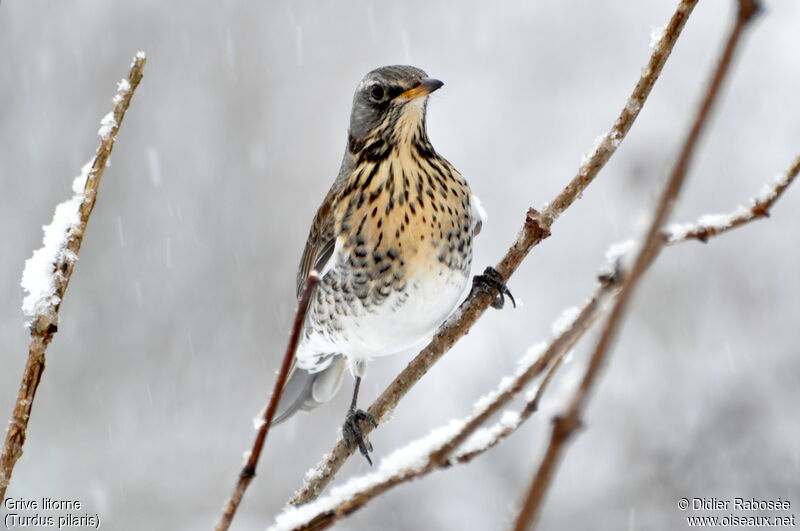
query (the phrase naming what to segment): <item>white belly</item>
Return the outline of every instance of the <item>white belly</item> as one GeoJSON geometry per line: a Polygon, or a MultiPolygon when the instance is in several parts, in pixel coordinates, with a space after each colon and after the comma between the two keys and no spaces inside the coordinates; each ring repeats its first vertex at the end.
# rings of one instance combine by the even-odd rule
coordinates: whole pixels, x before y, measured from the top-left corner
{"type": "Polygon", "coordinates": [[[442,267],[436,275],[428,275],[409,281],[404,292],[395,291],[379,306],[373,308],[369,311],[362,309],[339,320],[340,329],[334,333],[322,333],[312,332],[306,336],[297,353],[298,366],[315,372],[326,368],[330,362],[330,358],[321,363],[320,354],[341,354],[346,356],[351,367],[358,366],[373,357],[393,354],[407,350],[429,337],[454,309],[465,290],[468,278],[462,271],[442,267]]]}

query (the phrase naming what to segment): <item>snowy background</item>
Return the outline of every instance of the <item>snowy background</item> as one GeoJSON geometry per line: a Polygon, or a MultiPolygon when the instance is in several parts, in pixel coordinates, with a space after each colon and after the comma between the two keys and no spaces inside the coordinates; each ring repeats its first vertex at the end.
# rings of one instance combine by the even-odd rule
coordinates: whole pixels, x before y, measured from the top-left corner
{"type": "MultiPolygon", "coordinates": [[[[58,203],[70,197],[71,182],[98,145],[97,125],[137,49],[149,55],[144,78],[123,124],[65,303],[34,409],[24,456],[17,465],[8,496],[77,499],[109,529],[210,529],[229,493],[254,435],[252,422],[271,389],[293,310],[295,272],[311,217],[340,166],[352,93],[362,75],[379,64],[412,63],[447,83],[431,100],[428,127],[433,143],[469,180],[490,215],[477,244],[476,269],[497,262],[520,226],[527,206],[540,207],[562,189],[595,139],[611,125],[648,58],[651,32],[667,23],[677,1],[391,2],[127,2],[7,0],[0,5],[0,179],[0,241],[0,417],[12,409],[29,342],[21,311],[20,274],[58,203]]],[[[689,243],[667,250],[645,279],[588,413],[587,428],[570,448],[543,512],[540,529],[682,529],[687,515],[676,508],[679,497],[788,497],[800,513],[800,326],[800,186],[792,187],[770,217],[705,244],[689,243]]],[[[524,307],[489,313],[420,383],[373,438],[377,458],[449,419],[467,414],[474,400],[492,388],[529,346],[549,336],[552,320],[589,294],[606,247],[639,231],[675,153],[730,22],[734,2],[719,0],[698,6],[640,117],[611,163],[524,264],[509,285],[524,307]]],[[[800,32],[800,2],[774,0],[751,30],[695,161],[675,221],[731,210],[754,195],[800,153],[800,32]]],[[[341,524],[341,529],[504,529],[538,461],[560,398],[558,381],[543,411],[506,443],[474,462],[397,489],[341,524]]],[[[332,442],[345,410],[350,382],[335,402],[275,429],[233,529],[263,529],[332,442]]],[[[370,402],[408,360],[398,356],[373,362],[361,396],[370,402]]],[[[352,459],[340,478],[367,471],[364,459],[352,459]]],[[[580,360],[592,342],[584,342],[575,357],[580,360]]]]}

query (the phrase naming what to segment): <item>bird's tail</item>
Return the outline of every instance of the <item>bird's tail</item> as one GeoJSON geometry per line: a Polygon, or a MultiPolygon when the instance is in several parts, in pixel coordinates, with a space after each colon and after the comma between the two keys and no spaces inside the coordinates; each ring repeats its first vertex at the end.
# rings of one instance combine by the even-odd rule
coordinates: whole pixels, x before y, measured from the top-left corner
{"type": "Polygon", "coordinates": [[[328,401],[334,396],[341,386],[346,364],[343,356],[336,356],[328,367],[319,372],[311,373],[306,370],[293,366],[289,377],[284,387],[275,417],[272,423],[277,424],[287,419],[299,410],[310,410],[328,401]]]}

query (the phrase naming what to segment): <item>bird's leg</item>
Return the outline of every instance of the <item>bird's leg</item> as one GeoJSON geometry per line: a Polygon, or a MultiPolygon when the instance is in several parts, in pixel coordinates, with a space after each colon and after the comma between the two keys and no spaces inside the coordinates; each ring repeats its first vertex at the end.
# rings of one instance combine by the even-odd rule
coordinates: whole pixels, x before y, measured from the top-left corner
{"type": "Polygon", "coordinates": [[[373,449],[371,444],[365,437],[359,422],[365,421],[372,425],[373,428],[378,426],[375,419],[372,415],[365,411],[356,408],[357,399],[361,381],[361,377],[356,375],[354,390],[352,400],[343,427],[343,438],[348,445],[357,444],[361,454],[365,457],[369,464],[372,465],[372,461],[369,454],[373,449]]]}
{"type": "Polygon", "coordinates": [[[516,308],[515,299],[504,282],[499,272],[492,267],[487,267],[481,275],[474,275],[473,282],[472,291],[481,290],[488,292],[493,296],[493,300],[491,306],[496,309],[503,309],[506,295],[510,298],[512,305],[516,308]]]}

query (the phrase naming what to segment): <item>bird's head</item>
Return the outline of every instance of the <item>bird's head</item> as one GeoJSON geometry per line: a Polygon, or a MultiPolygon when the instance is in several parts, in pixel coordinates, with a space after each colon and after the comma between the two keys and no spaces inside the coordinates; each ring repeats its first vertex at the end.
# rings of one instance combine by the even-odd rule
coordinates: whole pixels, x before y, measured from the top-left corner
{"type": "Polygon", "coordinates": [[[424,71],[416,67],[400,65],[382,67],[369,72],[360,82],[354,96],[350,124],[350,137],[351,151],[356,151],[355,147],[362,147],[372,139],[382,141],[384,146],[413,141],[416,134],[417,141],[426,140],[425,119],[427,96],[442,86],[443,82],[428,77],[424,71]]]}

